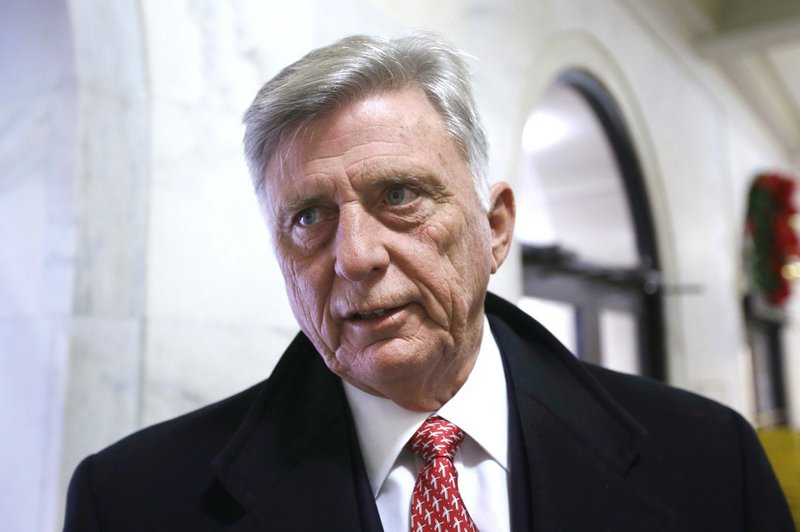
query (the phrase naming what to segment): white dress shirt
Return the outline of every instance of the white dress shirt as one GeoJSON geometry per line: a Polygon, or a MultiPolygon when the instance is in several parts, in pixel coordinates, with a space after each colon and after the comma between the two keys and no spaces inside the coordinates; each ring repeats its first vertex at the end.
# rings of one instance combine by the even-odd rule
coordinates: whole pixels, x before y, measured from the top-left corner
{"type": "MultiPolygon", "coordinates": [[[[482,344],[475,365],[466,382],[453,398],[435,413],[460,427],[465,432],[465,438],[454,458],[460,492],[465,505],[479,530],[483,532],[508,531],[510,527],[508,492],[509,473],[508,452],[508,425],[506,383],[500,352],[489,328],[488,320],[484,318],[482,344]]],[[[384,398],[371,395],[345,382],[345,391],[352,411],[366,469],[385,532],[408,532],[411,498],[417,475],[423,464],[422,460],[404,446],[424,420],[434,412],[424,413],[409,411],[384,398]]]]}

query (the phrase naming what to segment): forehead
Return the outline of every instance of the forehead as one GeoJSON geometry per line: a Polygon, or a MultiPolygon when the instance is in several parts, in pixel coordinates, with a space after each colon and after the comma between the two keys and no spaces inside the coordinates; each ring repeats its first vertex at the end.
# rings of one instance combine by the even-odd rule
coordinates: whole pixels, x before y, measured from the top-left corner
{"type": "Polygon", "coordinates": [[[294,178],[314,173],[319,166],[329,170],[334,160],[352,170],[351,165],[378,166],[397,164],[441,164],[466,168],[466,163],[459,149],[447,131],[442,117],[420,89],[414,87],[389,92],[377,93],[352,102],[303,126],[284,139],[267,169],[267,183],[281,177],[294,178]]]}

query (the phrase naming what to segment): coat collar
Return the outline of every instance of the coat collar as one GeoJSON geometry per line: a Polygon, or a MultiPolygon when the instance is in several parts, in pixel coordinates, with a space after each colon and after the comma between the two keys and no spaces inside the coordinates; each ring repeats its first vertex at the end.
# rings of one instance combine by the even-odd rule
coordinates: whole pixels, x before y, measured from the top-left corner
{"type": "Polygon", "coordinates": [[[519,414],[524,463],[512,463],[512,475],[523,469],[528,477],[530,513],[536,530],[665,530],[673,519],[673,512],[629,480],[640,456],[640,447],[647,436],[645,429],[623,410],[577,359],[537,322],[508,302],[490,294],[487,298],[487,315],[507,366],[507,374],[519,414]]]}
{"type": "Polygon", "coordinates": [[[231,530],[237,531],[260,530],[307,530],[324,528],[334,530],[370,529],[363,524],[373,522],[378,513],[370,511],[371,496],[340,380],[328,370],[307,338],[300,334],[290,346],[260,393],[244,422],[214,463],[220,482],[245,510],[245,515],[231,530]]]}

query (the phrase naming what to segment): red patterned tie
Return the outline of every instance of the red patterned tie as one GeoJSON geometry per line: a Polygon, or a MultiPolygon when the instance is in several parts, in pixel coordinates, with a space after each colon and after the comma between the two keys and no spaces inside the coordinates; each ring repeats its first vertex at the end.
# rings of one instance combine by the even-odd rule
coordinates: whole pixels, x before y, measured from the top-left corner
{"type": "Polygon", "coordinates": [[[457,472],[453,463],[453,458],[464,437],[462,429],[438,416],[432,416],[426,420],[408,442],[407,446],[424,460],[425,464],[420,471],[413,491],[411,507],[411,532],[478,531],[462,500],[458,489],[457,472]]]}

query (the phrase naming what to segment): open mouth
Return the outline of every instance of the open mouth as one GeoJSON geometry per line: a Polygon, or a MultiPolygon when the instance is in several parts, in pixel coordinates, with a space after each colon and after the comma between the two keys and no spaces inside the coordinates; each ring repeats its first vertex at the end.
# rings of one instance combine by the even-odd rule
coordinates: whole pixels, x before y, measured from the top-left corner
{"type": "Polygon", "coordinates": [[[379,320],[388,317],[402,309],[404,307],[400,306],[401,307],[385,308],[368,311],[355,312],[350,315],[350,319],[356,321],[362,321],[379,320]]]}
{"type": "Polygon", "coordinates": [[[378,318],[384,316],[388,312],[387,308],[374,311],[366,312],[357,312],[353,315],[353,319],[360,320],[366,320],[378,318]]]}

